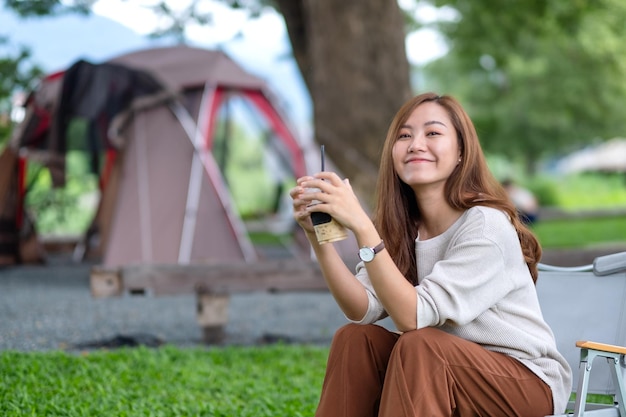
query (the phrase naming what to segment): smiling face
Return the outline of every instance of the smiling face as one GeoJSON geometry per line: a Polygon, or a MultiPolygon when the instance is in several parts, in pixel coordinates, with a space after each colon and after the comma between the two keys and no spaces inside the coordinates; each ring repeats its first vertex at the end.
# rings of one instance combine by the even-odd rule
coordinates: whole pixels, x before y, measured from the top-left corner
{"type": "Polygon", "coordinates": [[[393,165],[400,179],[410,186],[416,191],[425,187],[441,187],[442,193],[446,181],[459,162],[460,154],[457,132],[446,110],[440,105],[434,102],[425,102],[416,107],[405,122],[400,128],[392,150],[393,165]]]}

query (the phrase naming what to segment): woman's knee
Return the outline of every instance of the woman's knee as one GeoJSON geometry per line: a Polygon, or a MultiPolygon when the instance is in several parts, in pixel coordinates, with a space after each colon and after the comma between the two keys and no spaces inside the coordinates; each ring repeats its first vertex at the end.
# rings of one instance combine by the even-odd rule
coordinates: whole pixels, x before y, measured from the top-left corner
{"type": "Polygon", "coordinates": [[[373,324],[362,325],[360,324],[349,323],[339,328],[336,332],[334,336],[335,339],[348,339],[361,338],[384,337],[385,334],[390,332],[389,331],[380,326],[373,324]]]}
{"type": "Polygon", "coordinates": [[[422,356],[426,357],[430,361],[438,359],[445,360],[445,352],[450,346],[451,338],[456,337],[436,328],[428,327],[403,333],[398,340],[393,350],[401,357],[408,355],[412,358],[418,358],[422,356]]]}
{"type": "Polygon", "coordinates": [[[398,338],[398,335],[378,325],[372,324],[363,325],[350,323],[339,328],[336,332],[333,339],[333,345],[337,346],[348,347],[355,349],[362,349],[386,350],[390,351],[398,338]]]}
{"type": "Polygon", "coordinates": [[[420,344],[429,344],[433,342],[433,341],[437,341],[450,335],[439,329],[432,327],[427,327],[419,329],[410,331],[403,333],[400,337],[399,342],[406,343],[410,343],[411,345],[420,344]]]}

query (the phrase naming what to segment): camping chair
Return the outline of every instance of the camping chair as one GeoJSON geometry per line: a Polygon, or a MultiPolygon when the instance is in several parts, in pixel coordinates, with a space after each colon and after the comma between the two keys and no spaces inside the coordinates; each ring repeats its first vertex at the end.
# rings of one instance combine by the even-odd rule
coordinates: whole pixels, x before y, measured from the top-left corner
{"type": "Polygon", "coordinates": [[[626,387],[625,383],[626,357],[626,251],[596,258],[592,264],[578,267],[558,267],[539,263],[539,278],[537,282],[537,291],[545,319],[554,331],[559,351],[564,355],[574,372],[574,386],[576,398],[568,404],[568,412],[559,417],[626,417],[626,387]],[[587,402],[587,394],[600,394],[613,396],[613,404],[599,404],[587,402]],[[576,372],[578,368],[578,380],[576,384],[576,372]]]}

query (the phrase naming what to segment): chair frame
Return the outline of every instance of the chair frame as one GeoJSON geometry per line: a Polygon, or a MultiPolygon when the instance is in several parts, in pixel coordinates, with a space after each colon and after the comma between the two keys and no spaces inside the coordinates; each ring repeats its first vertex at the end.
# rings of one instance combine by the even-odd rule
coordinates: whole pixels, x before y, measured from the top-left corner
{"type": "MultiPolygon", "coordinates": [[[[574,412],[551,417],[626,417],[626,387],[624,374],[626,370],[626,347],[589,341],[577,341],[576,345],[580,350],[580,359],[578,369],[578,381],[575,401],[568,402],[568,409],[574,412]],[[591,372],[594,368],[594,362],[598,359],[606,359],[609,371],[615,389],[613,405],[588,403],[587,397],[591,372]]],[[[539,270],[546,272],[576,273],[585,272],[593,272],[595,276],[609,275],[626,271],[626,252],[620,253],[597,258],[592,265],[586,265],[575,267],[561,267],[543,264],[539,263],[539,270]]]]}

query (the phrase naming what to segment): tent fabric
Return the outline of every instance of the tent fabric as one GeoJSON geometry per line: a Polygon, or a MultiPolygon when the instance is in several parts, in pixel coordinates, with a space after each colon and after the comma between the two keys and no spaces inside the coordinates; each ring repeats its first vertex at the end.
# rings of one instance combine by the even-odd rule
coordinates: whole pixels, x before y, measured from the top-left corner
{"type": "MultiPolygon", "coordinates": [[[[143,263],[178,263],[179,248],[189,177],[190,162],[194,154],[194,149],[191,143],[181,132],[180,126],[170,111],[164,107],[157,107],[135,116],[133,136],[124,152],[123,177],[118,186],[116,214],[112,219],[109,231],[110,245],[104,261],[105,265],[115,264],[122,265],[136,263],[138,259],[143,263]]],[[[206,262],[211,259],[230,260],[241,260],[243,256],[238,243],[225,220],[225,213],[207,176],[202,176],[202,187],[198,217],[203,220],[197,223],[191,259],[195,262],[206,262]]]]}
{"type": "Polygon", "coordinates": [[[262,79],[247,72],[229,57],[221,51],[200,49],[181,45],[180,46],[146,49],[118,56],[107,62],[114,64],[120,64],[134,68],[148,71],[171,89],[182,91],[188,89],[203,86],[208,82],[213,85],[227,88],[261,90],[266,89],[266,83],[262,79]]]}
{"type": "MultiPolygon", "coordinates": [[[[114,58],[99,65],[80,60],[63,72],[46,77],[29,97],[25,120],[15,131],[11,143],[11,150],[43,163],[56,172],[52,175],[62,180],[64,152],[77,145],[92,152],[95,168],[101,173],[102,190],[96,215],[82,242],[84,253],[99,258],[104,266],[113,267],[134,264],[218,262],[241,260],[253,262],[258,259],[242,221],[236,213],[225,181],[210,152],[215,118],[221,101],[230,93],[236,92],[248,98],[267,118],[278,142],[272,146],[289,155],[295,175],[302,175],[307,171],[301,147],[274,102],[263,80],[248,73],[222,52],[180,46],[137,51],[114,58]],[[78,143],[67,143],[67,126],[77,115],[91,123],[90,135],[78,143]],[[95,161],[105,153],[105,167],[96,166],[95,161]],[[192,170],[199,162],[202,170],[192,170]]],[[[14,197],[19,200],[21,194],[16,190],[14,197]]]]}

